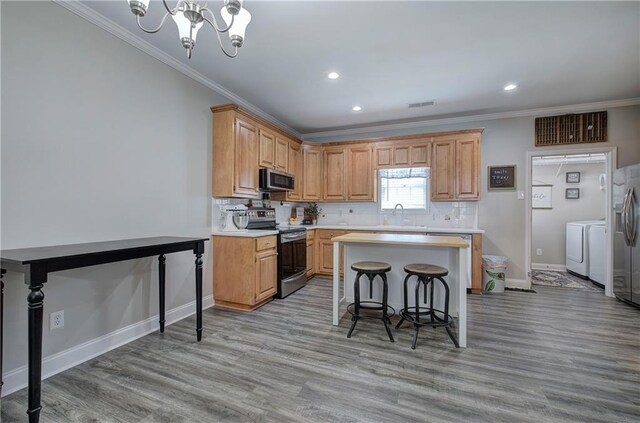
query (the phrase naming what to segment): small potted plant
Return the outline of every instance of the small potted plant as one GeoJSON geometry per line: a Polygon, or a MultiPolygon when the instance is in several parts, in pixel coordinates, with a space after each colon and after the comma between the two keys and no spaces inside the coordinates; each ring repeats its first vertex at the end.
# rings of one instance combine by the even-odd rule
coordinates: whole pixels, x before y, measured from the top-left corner
{"type": "Polygon", "coordinates": [[[313,226],[314,225],[318,223],[317,222],[318,218],[322,211],[322,209],[318,207],[318,204],[314,202],[310,202],[309,204],[308,202],[308,207],[306,208],[305,213],[309,215],[311,217],[313,226]]]}

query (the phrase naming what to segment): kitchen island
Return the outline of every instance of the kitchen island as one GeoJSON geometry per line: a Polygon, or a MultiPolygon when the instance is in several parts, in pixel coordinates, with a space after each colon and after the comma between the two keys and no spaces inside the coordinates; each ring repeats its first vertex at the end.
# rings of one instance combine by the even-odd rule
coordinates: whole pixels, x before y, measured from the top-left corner
{"type": "MultiPolygon", "coordinates": [[[[470,262],[466,259],[469,252],[469,243],[460,238],[439,236],[391,234],[349,233],[331,239],[334,244],[333,271],[333,325],[339,325],[340,316],[340,303],[346,300],[353,301],[353,284],[356,273],[351,270],[352,263],[359,261],[381,261],[389,263],[393,268],[388,272],[389,296],[388,303],[398,311],[402,308],[403,282],[406,275],[403,269],[405,265],[413,263],[427,263],[446,267],[450,274],[445,278],[451,290],[450,313],[457,318],[456,324],[460,347],[466,347],[466,304],[467,286],[471,273],[470,262]],[[344,297],[340,297],[340,246],[344,246],[344,297]]],[[[435,306],[439,306],[438,299],[444,297],[436,290],[435,306]]],[[[415,277],[411,283],[415,283],[415,277]]]]}

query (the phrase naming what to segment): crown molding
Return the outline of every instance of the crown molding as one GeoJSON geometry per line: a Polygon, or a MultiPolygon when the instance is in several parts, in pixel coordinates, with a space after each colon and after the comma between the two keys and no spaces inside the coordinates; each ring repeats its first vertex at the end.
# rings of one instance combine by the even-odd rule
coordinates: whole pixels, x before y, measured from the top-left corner
{"type": "Polygon", "coordinates": [[[247,110],[287,132],[300,138],[300,133],[236,94],[187,65],[173,57],[111,20],[105,17],[78,0],[52,0],[53,2],[106,31],[154,58],[200,83],[213,91],[227,98],[247,110]]]}
{"type": "Polygon", "coordinates": [[[340,129],[334,130],[303,133],[301,137],[303,141],[312,141],[324,138],[351,136],[359,136],[364,134],[377,132],[421,128],[431,126],[463,123],[510,118],[537,116],[564,113],[577,113],[622,107],[640,105],[640,97],[626,99],[561,106],[542,108],[474,115],[463,116],[448,118],[425,119],[416,121],[375,125],[356,128],[340,129]]]}

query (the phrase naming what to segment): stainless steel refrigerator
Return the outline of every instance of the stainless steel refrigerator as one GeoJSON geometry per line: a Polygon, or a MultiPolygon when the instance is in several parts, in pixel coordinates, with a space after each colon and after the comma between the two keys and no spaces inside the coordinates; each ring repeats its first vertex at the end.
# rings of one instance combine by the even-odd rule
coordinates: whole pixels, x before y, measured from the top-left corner
{"type": "Polygon", "coordinates": [[[613,201],[615,213],[614,256],[614,278],[613,290],[616,297],[621,300],[640,307],[640,242],[639,238],[640,214],[640,205],[639,201],[640,191],[640,164],[617,169],[614,174],[613,187],[613,201]]]}

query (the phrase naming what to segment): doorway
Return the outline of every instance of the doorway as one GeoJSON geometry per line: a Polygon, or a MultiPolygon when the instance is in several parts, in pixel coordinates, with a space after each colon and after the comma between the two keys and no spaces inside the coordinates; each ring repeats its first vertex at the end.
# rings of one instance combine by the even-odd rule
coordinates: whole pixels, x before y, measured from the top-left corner
{"type": "Polygon", "coordinates": [[[565,150],[541,150],[527,154],[527,192],[525,197],[527,213],[526,250],[528,281],[533,289],[537,286],[542,286],[603,292],[607,295],[612,296],[612,239],[611,184],[616,155],[615,147],[565,150]]]}

